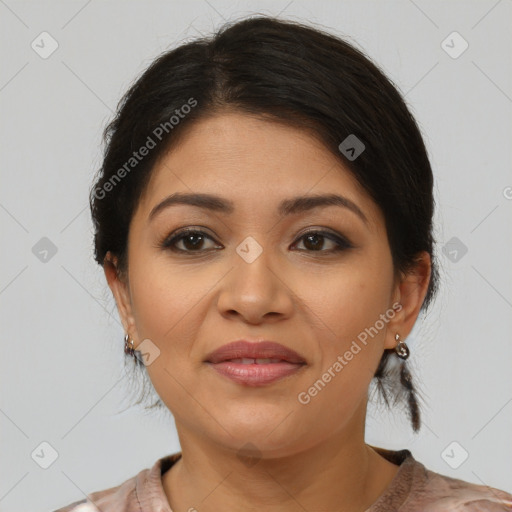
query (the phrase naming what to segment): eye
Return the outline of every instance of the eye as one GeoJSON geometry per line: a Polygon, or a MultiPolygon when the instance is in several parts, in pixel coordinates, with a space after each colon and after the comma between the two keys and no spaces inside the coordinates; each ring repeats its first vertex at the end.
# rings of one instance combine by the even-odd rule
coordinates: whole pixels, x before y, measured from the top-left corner
{"type": "MultiPolygon", "coordinates": [[[[176,232],[159,243],[159,247],[163,249],[168,249],[176,252],[189,253],[197,253],[206,252],[204,245],[207,240],[214,241],[213,238],[203,231],[192,228],[184,228],[176,232]],[[182,242],[182,247],[177,246],[182,242]]],[[[330,253],[344,250],[353,247],[345,238],[328,231],[316,230],[312,230],[300,236],[299,241],[304,240],[303,244],[305,248],[300,251],[330,253]],[[331,249],[324,249],[326,239],[332,245],[331,249]]],[[[222,248],[222,246],[214,244],[213,248],[222,248]]],[[[295,241],[294,245],[298,244],[295,241]]]]}
{"type": "Polygon", "coordinates": [[[159,244],[161,248],[169,249],[178,252],[205,252],[200,250],[203,247],[205,239],[214,240],[204,232],[196,229],[186,228],[179,231],[163,241],[159,244]],[[176,247],[181,242],[183,242],[184,249],[176,247]]]}
{"type": "Polygon", "coordinates": [[[328,231],[317,231],[312,230],[302,235],[298,240],[304,240],[303,244],[308,252],[335,252],[344,250],[352,247],[352,245],[344,238],[328,231]],[[321,249],[324,247],[326,239],[333,244],[333,248],[326,250],[321,249]]]}

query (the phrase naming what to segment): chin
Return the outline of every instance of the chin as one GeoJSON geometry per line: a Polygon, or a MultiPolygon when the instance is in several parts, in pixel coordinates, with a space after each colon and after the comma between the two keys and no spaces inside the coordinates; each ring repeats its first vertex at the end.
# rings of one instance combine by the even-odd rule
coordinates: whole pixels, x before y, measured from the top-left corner
{"type": "Polygon", "coordinates": [[[303,446],[304,438],[307,434],[307,429],[304,433],[296,425],[285,419],[288,414],[282,414],[278,417],[267,417],[261,416],[259,420],[249,416],[245,421],[225,421],[220,423],[225,429],[217,429],[216,435],[221,437],[217,439],[219,443],[236,452],[243,451],[251,452],[252,451],[264,453],[265,458],[275,458],[285,456],[295,451],[294,446],[298,452],[303,446]]]}

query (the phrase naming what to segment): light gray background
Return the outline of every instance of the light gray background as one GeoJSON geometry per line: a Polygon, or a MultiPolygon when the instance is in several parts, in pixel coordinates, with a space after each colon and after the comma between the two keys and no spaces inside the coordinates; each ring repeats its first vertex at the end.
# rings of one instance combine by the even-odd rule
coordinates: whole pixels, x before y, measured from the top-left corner
{"type": "Polygon", "coordinates": [[[394,449],[409,448],[430,470],[512,491],[512,389],[511,366],[512,289],[510,216],[512,205],[511,146],[512,66],[510,29],[512,1],[299,1],[147,1],[16,2],[0,0],[1,59],[0,95],[2,155],[0,205],[2,252],[0,287],[1,328],[0,479],[0,511],[54,510],[91,492],[117,485],[164,455],[180,450],[173,423],[151,418],[135,408],[116,415],[123,405],[122,328],[101,269],[92,259],[92,227],[87,200],[88,188],[101,160],[101,133],[123,92],[159,53],[218,27],[223,21],[258,12],[311,22],[349,40],[367,52],[402,91],[424,134],[436,179],[438,253],[442,275],[441,290],[434,307],[408,340],[412,353],[411,362],[427,399],[422,432],[415,436],[399,412],[392,416],[372,407],[368,412],[367,443],[394,449]],[[48,59],[41,58],[30,46],[43,30],[49,32],[60,46],[48,59]],[[442,47],[443,40],[455,30],[470,44],[459,58],[452,58],[442,47]],[[57,253],[43,263],[31,249],[45,236],[57,246],[57,253]],[[41,442],[48,442],[59,455],[49,469],[43,469],[30,457],[33,452],[51,453],[41,442]],[[469,251],[456,261],[441,250],[455,236],[469,251]],[[470,455],[456,470],[449,466],[461,461],[464,449],[470,455]]]}

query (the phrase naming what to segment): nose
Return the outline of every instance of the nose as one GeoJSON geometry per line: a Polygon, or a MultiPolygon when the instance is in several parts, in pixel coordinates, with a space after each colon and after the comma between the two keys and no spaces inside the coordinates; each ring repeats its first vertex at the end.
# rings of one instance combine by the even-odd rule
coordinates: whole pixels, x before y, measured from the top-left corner
{"type": "Polygon", "coordinates": [[[251,262],[246,261],[237,255],[234,260],[234,267],[223,280],[217,303],[220,314],[228,318],[238,317],[251,324],[257,324],[270,321],[277,322],[290,317],[293,312],[293,293],[285,279],[284,273],[271,264],[267,251],[264,250],[257,259],[251,262]]]}

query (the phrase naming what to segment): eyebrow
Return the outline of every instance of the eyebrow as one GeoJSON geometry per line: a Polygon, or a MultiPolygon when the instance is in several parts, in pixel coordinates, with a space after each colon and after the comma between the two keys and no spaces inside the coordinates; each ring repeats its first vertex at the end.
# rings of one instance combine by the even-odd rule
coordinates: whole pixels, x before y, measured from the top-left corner
{"type": "MultiPolygon", "coordinates": [[[[334,206],[345,208],[351,211],[358,216],[367,226],[369,223],[368,219],[359,206],[349,199],[343,196],[335,194],[324,194],[322,195],[308,195],[300,196],[283,200],[278,206],[278,214],[282,217],[309,211],[315,208],[321,207],[334,206]]],[[[201,193],[181,193],[177,192],[168,196],[164,199],[152,209],[148,217],[148,223],[165,209],[175,205],[188,205],[224,214],[232,214],[235,210],[233,202],[216,195],[201,193]]]]}

